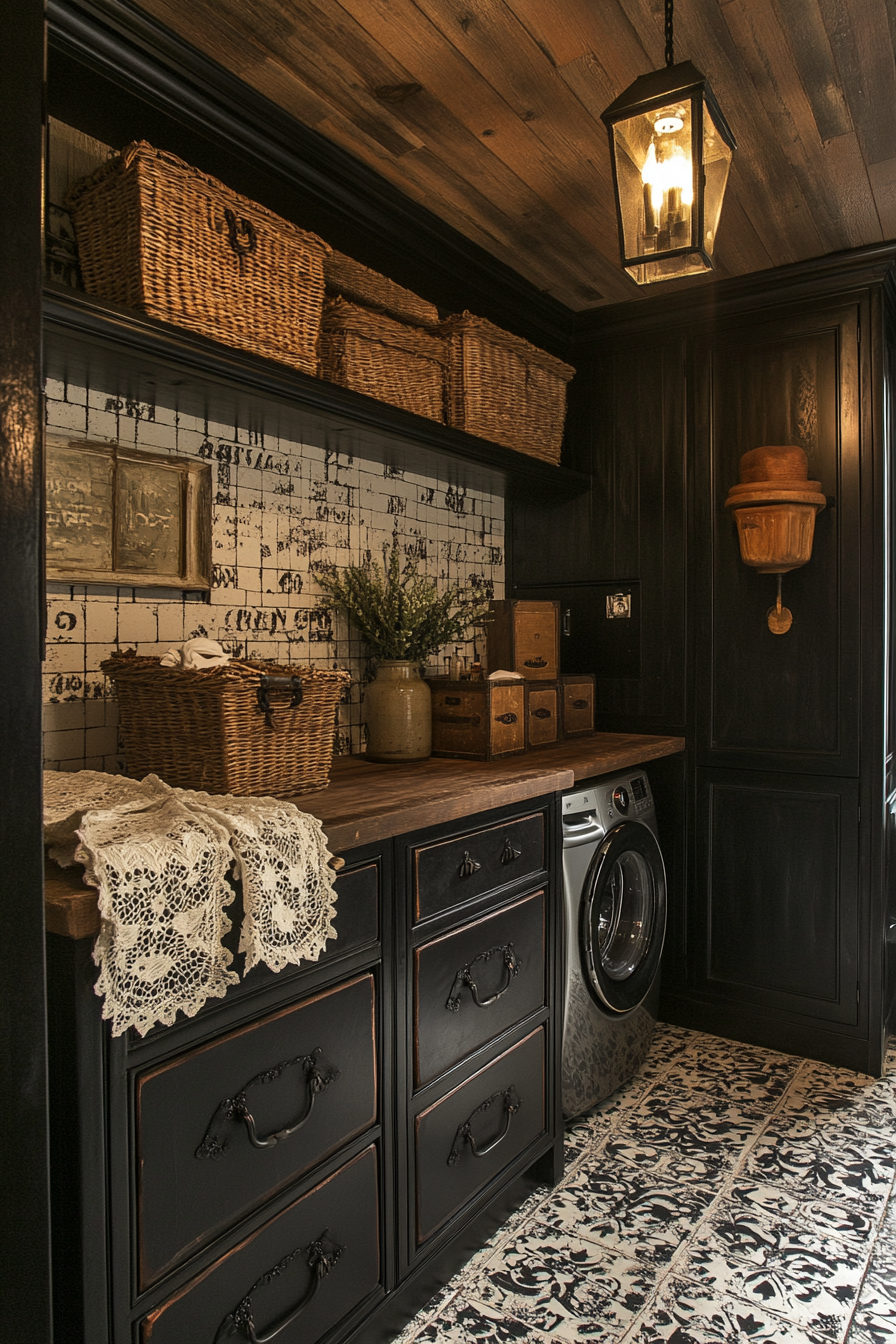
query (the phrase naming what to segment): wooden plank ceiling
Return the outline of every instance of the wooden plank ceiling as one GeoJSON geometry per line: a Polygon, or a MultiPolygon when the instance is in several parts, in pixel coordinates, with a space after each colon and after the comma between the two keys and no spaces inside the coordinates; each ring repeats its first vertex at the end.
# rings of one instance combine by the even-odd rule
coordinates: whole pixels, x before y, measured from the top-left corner
{"type": "MultiPolygon", "coordinates": [[[[599,113],[639,75],[664,65],[664,0],[139,0],[143,9],[305,123],[370,165],[397,187],[574,311],[645,295],[620,269],[607,138],[599,113]]],[[[675,12],[675,60],[689,59],[708,76],[738,141],[719,231],[716,275],[738,275],[896,237],[896,3],[892,0],[678,0],[675,12]]],[[[711,282],[702,279],[667,282],[661,289],[711,282]]]]}

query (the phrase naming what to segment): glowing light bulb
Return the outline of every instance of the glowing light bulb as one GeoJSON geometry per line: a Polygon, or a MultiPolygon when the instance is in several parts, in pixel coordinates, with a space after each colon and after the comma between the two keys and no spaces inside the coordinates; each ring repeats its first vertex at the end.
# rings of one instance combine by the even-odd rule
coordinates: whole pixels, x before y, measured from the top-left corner
{"type": "Polygon", "coordinates": [[[691,159],[679,145],[671,146],[671,152],[660,159],[657,155],[655,144],[651,141],[641,173],[642,182],[650,188],[652,204],[655,211],[659,212],[663,207],[664,195],[672,189],[681,190],[681,204],[689,206],[693,203],[693,176],[691,159]]]}

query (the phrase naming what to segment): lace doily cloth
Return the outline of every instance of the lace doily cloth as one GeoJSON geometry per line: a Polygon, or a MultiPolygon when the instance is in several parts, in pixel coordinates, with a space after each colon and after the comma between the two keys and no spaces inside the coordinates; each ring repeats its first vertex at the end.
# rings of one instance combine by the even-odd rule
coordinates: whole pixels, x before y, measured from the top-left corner
{"type": "Polygon", "coordinates": [[[77,773],[45,772],[45,832],[51,856],[66,867],[76,860],[84,864],[86,881],[98,888],[101,929],[93,953],[101,972],[95,990],[104,997],[103,1017],[112,1019],[113,1036],[132,1026],[142,1035],[155,1024],[171,1024],[179,1010],[192,1017],[209,997],[219,997],[238,979],[222,939],[232,925],[224,910],[234,896],[224,877],[233,864],[243,881],[244,913],[240,944],[247,971],[262,961],[275,970],[320,956],[327,939],[334,937],[335,879],[321,823],[291,804],[268,798],[243,798],[173,789],[152,774],[141,782],[84,770],[77,773]]]}

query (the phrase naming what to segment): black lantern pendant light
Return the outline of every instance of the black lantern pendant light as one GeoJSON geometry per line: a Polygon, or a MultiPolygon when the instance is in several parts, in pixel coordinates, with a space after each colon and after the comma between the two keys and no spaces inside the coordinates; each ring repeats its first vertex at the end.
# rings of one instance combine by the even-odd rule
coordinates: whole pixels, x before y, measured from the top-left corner
{"type": "Polygon", "coordinates": [[[736,142],[704,75],[688,61],[673,64],[673,0],[665,0],[666,68],[640,77],[601,114],[609,133],[623,267],[640,285],[710,271],[724,192],[736,142]]]}

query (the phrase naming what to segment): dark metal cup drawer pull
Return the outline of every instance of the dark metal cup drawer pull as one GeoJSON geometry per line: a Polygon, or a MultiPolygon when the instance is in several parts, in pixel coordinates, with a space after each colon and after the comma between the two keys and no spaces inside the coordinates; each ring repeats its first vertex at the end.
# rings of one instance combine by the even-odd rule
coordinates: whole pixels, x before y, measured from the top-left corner
{"type": "Polygon", "coordinates": [[[318,1068],[318,1058],[322,1050],[317,1046],[310,1054],[289,1059],[251,1078],[234,1097],[222,1099],[194,1156],[200,1159],[218,1159],[228,1150],[227,1139],[221,1139],[219,1133],[226,1121],[241,1120],[245,1123],[251,1145],[257,1149],[268,1149],[288,1138],[305,1125],[311,1115],[316,1095],[322,1092],[340,1076],[338,1068],[331,1067],[324,1071],[318,1068]],[[308,1097],[307,1105],[302,1116],[291,1125],[264,1137],[259,1137],[254,1118],[250,1111],[246,1094],[253,1086],[275,1082],[288,1068],[302,1066],[308,1097]]]}
{"type": "Polygon", "coordinates": [[[532,710],[532,716],[543,720],[552,717],[551,711],[544,707],[540,707],[532,710]]]}
{"type": "Polygon", "coordinates": [[[523,665],[532,668],[542,668],[547,666],[546,660],[540,657],[525,660],[523,665]]]}
{"type": "Polygon", "coordinates": [[[577,710],[584,710],[589,708],[589,701],[585,699],[577,699],[572,702],[572,707],[577,710]]]}
{"type": "Polygon", "coordinates": [[[504,724],[509,725],[517,722],[517,715],[513,712],[509,711],[496,716],[496,721],[504,724]]]}
{"type": "Polygon", "coordinates": [[[511,842],[509,837],[505,837],[504,846],[500,857],[500,861],[502,865],[508,864],[520,857],[522,851],[515,848],[511,842]]]}
{"type": "Polygon", "coordinates": [[[464,851],[464,857],[458,871],[458,876],[462,878],[471,876],[481,869],[481,864],[472,858],[469,851],[464,851]]]}
{"type": "Polygon", "coordinates": [[[223,1320],[216,1334],[214,1344],[221,1344],[238,1333],[252,1344],[267,1344],[294,1322],[314,1296],[321,1282],[333,1268],[345,1248],[328,1238],[326,1230],[306,1248],[297,1248],[259,1277],[236,1307],[223,1320]],[[285,1272],[294,1260],[304,1252],[307,1256],[307,1262],[311,1275],[310,1284],[301,1301],[264,1334],[258,1334],[255,1328],[252,1306],[252,1296],[262,1287],[285,1272]]]}
{"type": "Polygon", "coordinates": [[[514,1086],[512,1085],[506,1089],[495,1093],[474,1110],[468,1119],[457,1128],[452,1148],[447,1160],[449,1166],[455,1166],[460,1159],[461,1147],[464,1142],[468,1143],[474,1157],[481,1158],[492,1152],[503,1140],[507,1135],[513,1115],[520,1109],[521,1101],[514,1086]],[[502,1099],[505,1116],[504,1124],[500,1134],[490,1143],[483,1147],[478,1146],[472,1132],[472,1125],[477,1116],[485,1112],[499,1099],[502,1099]]]}
{"type": "Polygon", "coordinates": [[[522,968],[522,962],[517,958],[512,942],[507,944],[493,947],[477,956],[457,973],[446,1006],[449,1011],[457,1012],[460,1008],[461,992],[464,986],[469,988],[475,1005],[480,1008],[485,1008],[496,1002],[510,987],[512,981],[522,968]],[[485,999],[480,999],[477,985],[474,980],[472,968],[480,961],[486,962],[499,954],[503,957],[505,969],[505,981],[494,994],[485,999]]]}

